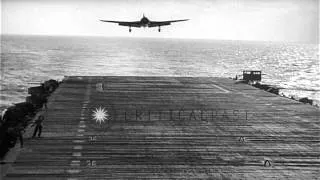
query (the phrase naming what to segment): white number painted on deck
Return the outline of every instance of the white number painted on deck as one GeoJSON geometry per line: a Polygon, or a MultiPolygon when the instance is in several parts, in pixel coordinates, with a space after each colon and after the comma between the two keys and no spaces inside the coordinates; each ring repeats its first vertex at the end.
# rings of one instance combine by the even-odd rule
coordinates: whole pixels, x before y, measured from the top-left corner
{"type": "Polygon", "coordinates": [[[89,141],[96,141],[97,139],[97,137],[95,136],[90,136],[89,139],[89,141]]]}
{"type": "Polygon", "coordinates": [[[87,161],[87,166],[91,167],[95,167],[97,164],[95,160],[87,160],[86,163],[87,161]]]}

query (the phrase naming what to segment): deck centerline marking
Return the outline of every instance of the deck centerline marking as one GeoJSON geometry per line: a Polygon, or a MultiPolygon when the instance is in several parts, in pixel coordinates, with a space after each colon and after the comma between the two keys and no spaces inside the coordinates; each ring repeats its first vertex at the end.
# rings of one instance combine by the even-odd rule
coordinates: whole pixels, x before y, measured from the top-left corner
{"type": "Polygon", "coordinates": [[[83,146],[79,145],[77,145],[73,147],[73,149],[78,150],[84,149],[83,148],[83,146]]]}
{"type": "Polygon", "coordinates": [[[73,140],[73,143],[84,143],[86,141],[82,140],[73,140]]]}
{"type": "Polygon", "coordinates": [[[74,152],[73,151],[72,156],[77,157],[81,157],[82,155],[82,153],[80,152],[74,152]]]}
{"type": "Polygon", "coordinates": [[[81,172],[81,170],[77,169],[69,169],[68,168],[67,173],[72,174],[76,174],[81,172]]]}
{"type": "Polygon", "coordinates": [[[79,160],[72,160],[70,164],[70,166],[80,166],[81,161],[79,160]]]}

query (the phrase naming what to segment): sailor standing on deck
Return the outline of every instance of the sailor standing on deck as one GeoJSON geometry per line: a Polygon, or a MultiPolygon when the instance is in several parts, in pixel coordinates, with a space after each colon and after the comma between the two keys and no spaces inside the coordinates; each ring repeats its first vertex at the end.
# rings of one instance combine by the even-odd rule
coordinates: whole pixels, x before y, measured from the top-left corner
{"type": "Polygon", "coordinates": [[[42,136],[41,135],[42,129],[42,123],[44,119],[44,116],[42,115],[41,114],[31,127],[33,127],[35,124],[36,126],[34,130],[34,132],[32,138],[33,138],[35,137],[37,132],[38,132],[38,137],[42,136]]]}
{"type": "Polygon", "coordinates": [[[42,109],[43,107],[46,111],[48,109],[47,106],[47,101],[48,103],[47,97],[44,97],[43,100],[42,104],[43,103],[42,109]]]}

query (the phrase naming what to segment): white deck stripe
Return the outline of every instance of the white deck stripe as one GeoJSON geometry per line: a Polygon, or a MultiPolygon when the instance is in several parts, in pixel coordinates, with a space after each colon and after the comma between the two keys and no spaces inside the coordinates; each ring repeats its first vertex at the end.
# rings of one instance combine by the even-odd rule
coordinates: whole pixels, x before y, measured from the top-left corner
{"type": "Polygon", "coordinates": [[[81,157],[82,155],[82,153],[80,152],[73,152],[72,156],[77,157],[81,157]]]}
{"type": "Polygon", "coordinates": [[[70,166],[80,166],[80,160],[72,160],[70,164],[70,166]]]}
{"type": "Polygon", "coordinates": [[[82,140],[73,140],[73,143],[84,143],[86,141],[82,140]]]}
{"type": "Polygon", "coordinates": [[[78,150],[80,150],[84,148],[80,145],[76,145],[78,146],[74,146],[73,149],[78,150]]]}
{"type": "Polygon", "coordinates": [[[210,84],[213,86],[214,86],[219,89],[225,93],[230,93],[230,91],[226,89],[215,84],[210,84]]]}
{"type": "Polygon", "coordinates": [[[79,124],[79,128],[86,128],[86,125],[82,124],[79,124]]]}
{"type": "Polygon", "coordinates": [[[81,172],[81,170],[77,169],[71,169],[67,170],[67,173],[72,174],[76,174],[81,172]]]}

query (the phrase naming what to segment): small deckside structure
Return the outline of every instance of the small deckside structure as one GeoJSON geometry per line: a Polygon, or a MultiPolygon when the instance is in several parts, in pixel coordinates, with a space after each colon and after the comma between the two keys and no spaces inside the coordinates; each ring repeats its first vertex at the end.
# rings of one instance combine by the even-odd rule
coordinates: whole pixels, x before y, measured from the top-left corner
{"type": "Polygon", "coordinates": [[[244,71],[243,72],[243,80],[248,81],[261,81],[261,71],[250,71],[246,70],[244,71]]]}

